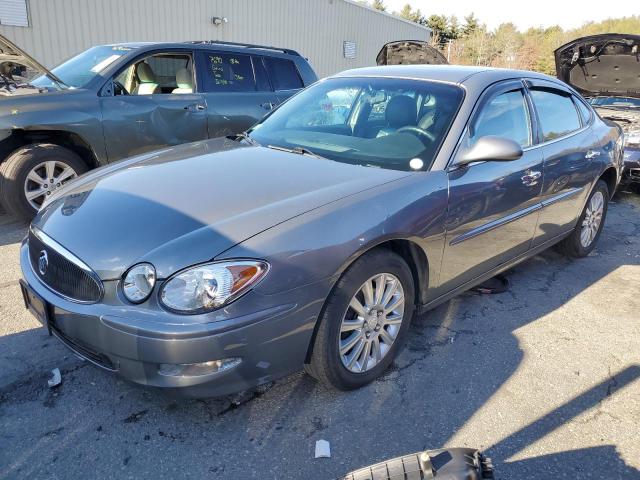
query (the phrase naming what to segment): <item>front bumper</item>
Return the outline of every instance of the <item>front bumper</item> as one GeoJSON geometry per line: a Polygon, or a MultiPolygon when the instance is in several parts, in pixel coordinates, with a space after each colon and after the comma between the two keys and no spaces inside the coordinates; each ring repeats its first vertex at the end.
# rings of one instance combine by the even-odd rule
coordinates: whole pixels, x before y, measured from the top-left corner
{"type": "Polygon", "coordinates": [[[118,303],[116,296],[109,296],[108,287],[103,303],[85,305],[68,301],[49,290],[32,271],[26,241],[21,248],[21,265],[25,282],[49,304],[52,333],[79,356],[104,369],[115,373],[137,384],[161,388],[180,396],[200,398],[227,395],[265,383],[298,370],[303,366],[314,327],[322,305],[323,292],[328,288],[327,282],[302,287],[282,294],[265,296],[252,291],[215,315],[223,320],[203,322],[195,317],[176,315],[159,309],[134,307],[118,303]],[[161,375],[158,368],[162,364],[192,364],[228,358],[240,358],[241,362],[231,369],[206,375],[185,377],[161,375]]]}
{"type": "Polygon", "coordinates": [[[640,183],[640,148],[631,148],[627,147],[624,151],[624,168],[622,178],[622,183],[640,183]]]}

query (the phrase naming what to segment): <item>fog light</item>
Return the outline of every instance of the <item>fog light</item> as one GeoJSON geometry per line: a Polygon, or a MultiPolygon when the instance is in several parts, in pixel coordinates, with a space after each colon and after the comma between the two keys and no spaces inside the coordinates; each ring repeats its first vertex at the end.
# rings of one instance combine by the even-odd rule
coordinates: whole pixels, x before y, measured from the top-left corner
{"type": "Polygon", "coordinates": [[[158,368],[158,373],[163,376],[182,377],[196,377],[226,371],[236,366],[241,363],[241,358],[228,358],[226,359],[209,361],[207,362],[191,364],[160,364],[158,368]]]}

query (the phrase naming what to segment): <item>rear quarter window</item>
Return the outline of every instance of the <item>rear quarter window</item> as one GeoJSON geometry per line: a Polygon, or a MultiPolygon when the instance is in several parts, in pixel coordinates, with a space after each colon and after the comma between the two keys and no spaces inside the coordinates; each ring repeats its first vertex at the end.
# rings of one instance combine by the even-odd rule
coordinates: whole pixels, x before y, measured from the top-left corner
{"type": "Polygon", "coordinates": [[[303,88],[303,83],[296,66],[294,62],[290,60],[272,57],[265,57],[264,60],[266,68],[272,83],[275,90],[290,90],[303,88]]]}

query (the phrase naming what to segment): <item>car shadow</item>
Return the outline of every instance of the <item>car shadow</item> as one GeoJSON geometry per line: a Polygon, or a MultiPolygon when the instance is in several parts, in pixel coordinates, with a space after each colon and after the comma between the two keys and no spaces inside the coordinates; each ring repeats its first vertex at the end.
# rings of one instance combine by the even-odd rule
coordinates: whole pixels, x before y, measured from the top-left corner
{"type": "MultiPolygon", "coordinates": [[[[4,378],[0,386],[0,445],[0,477],[64,475],[86,461],[95,476],[108,476],[116,465],[125,475],[178,476],[229,478],[329,479],[366,465],[420,450],[445,446],[472,446],[485,450],[498,467],[498,478],[640,478],[640,471],[626,464],[612,442],[591,447],[539,453],[528,449],[545,437],[597,407],[602,401],[619,397],[640,375],[640,366],[627,363],[603,381],[586,382],[587,388],[572,387],[573,394],[557,408],[545,409],[533,392],[514,390],[509,384],[527,359],[520,332],[540,322],[625,266],[639,266],[640,220],[628,221],[640,212],[640,203],[622,194],[612,207],[597,251],[586,259],[569,260],[550,250],[527,261],[508,272],[512,287],[504,294],[487,296],[463,295],[415,319],[405,348],[386,374],[371,385],[353,392],[330,391],[300,372],[257,390],[219,399],[181,400],[168,397],[161,392],[132,385],[76,359],[40,328],[0,337],[0,369],[4,378]],[[330,439],[333,459],[327,461],[312,461],[315,440],[330,439]],[[530,405],[537,419],[518,427],[502,425],[530,405]],[[55,366],[61,368],[64,382],[56,391],[46,388],[47,371],[55,366]],[[507,398],[487,413],[487,409],[506,391],[507,398]],[[169,463],[158,460],[169,454],[169,463]]],[[[545,385],[552,406],[567,395],[559,380],[545,385]]],[[[532,378],[531,390],[540,379],[532,378]]]]}

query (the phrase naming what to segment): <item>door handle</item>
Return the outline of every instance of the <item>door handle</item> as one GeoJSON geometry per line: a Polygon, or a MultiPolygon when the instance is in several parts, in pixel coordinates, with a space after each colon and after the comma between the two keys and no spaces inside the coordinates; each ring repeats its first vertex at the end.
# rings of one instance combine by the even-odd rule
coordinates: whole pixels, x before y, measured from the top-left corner
{"type": "Polygon", "coordinates": [[[184,107],[184,110],[187,110],[193,112],[200,111],[204,111],[206,108],[206,106],[202,104],[198,103],[194,103],[184,107]]]}
{"type": "Polygon", "coordinates": [[[274,103],[270,102],[267,102],[260,104],[261,107],[267,110],[271,110],[276,106],[274,103]]]}
{"type": "Polygon", "coordinates": [[[541,178],[542,174],[540,171],[537,171],[527,170],[523,176],[521,177],[522,183],[526,186],[534,186],[538,184],[538,180],[541,178]]]}
{"type": "Polygon", "coordinates": [[[589,149],[585,155],[586,160],[587,159],[592,159],[600,155],[601,153],[600,151],[590,150],[589,149]]]}

